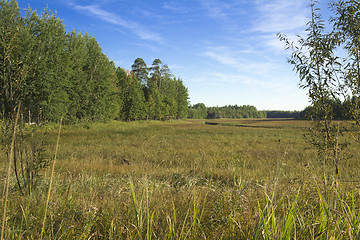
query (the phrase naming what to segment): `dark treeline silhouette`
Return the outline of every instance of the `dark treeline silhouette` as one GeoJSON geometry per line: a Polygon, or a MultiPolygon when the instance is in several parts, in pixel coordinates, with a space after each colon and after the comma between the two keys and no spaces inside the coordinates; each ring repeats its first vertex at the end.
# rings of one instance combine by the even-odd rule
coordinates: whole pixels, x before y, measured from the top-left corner
{"type": "MultiPolygon", "coordinates": [[[[188,117],[194,119],[204,119],[227,118],[233,118],[237,119],[246,118],[282,118],[305,119],[309,119],[313,116],[317,114],[314,108],[311,106],[306,107],[303,111],[287,111],[281,110],[259,111],[254,106],[246,105],[240,106],[234,105],[230,105],[222,107],[206,107],[204,103],[199,103],[189,107],[189,113],[188,117]]],[[[353,97],[352,98],[348,97],[343,101],[336,99],[328,99],[325,103],[332,112],[333,120],[347,120],[351,119],[351,109],[356,105],[360,105],[360,101],[353,97]]]]}
{"type": "Polygon", "coordinates": [[[258,111],[255,106],[247,105],[240,106],[234,105],[229,105],[221,107],[206,107],[204,103],[199,103],[189,107],[189,118],[198,119],[205,119],[228,118],[233,118],[237,119],[244,118],[266,118],[266,113],[263,111],[258,111]]]}
{"type": "MultiPolygon", "coordinates": [[[[343,101],[342,101],[338,99],[329,99],[326,101],[324,103],[331,113],[332,114],[330,114],[333,120],[351,120],[352,118],[352,112],[355,107],[353,106],[358,106],[360,103],[359,99],[355,97],[348,97],[343,101]]],[[[313,106],[308,106],[302,111],[300,113],[298,118],[301,119],[310,119],[314,117],[315,116],[321,119],[325,117],[320,115],[322,114],[316,110],[313,106]]]]}
{"type": "Polygon", "coordinates": [[[286,111],[278,110],[275,110],[271,111],[266,111],[266,114],[267,118],[292,118],[296,119],[300,117],[302,111],[286,111]]]}
{"type": "MultiPolygon", "coordinates": [[[[331,115],[333,120],[347,120],[351,119],[351,110],[355,105],[359,105],[360,101],[357,101],[355,97],[348,97],[343,101],[337,99],[329,98],[328,100],[324,101],[324,105],[331,111],[331,115]]],[[[266,111],[267,118],[286,118],[303,119],[303,120],[312,118],[315,116],[319,117],[320,119],[324,117],[311,105],[300,111],[266,111]]]]}
{"type": "Polygon", "coordinates": [[[15,109],[21,101],[21,116],[24,121],[31,122],[56,121],[62,117],[67,121],[73,122],[84,121],[103,121],[111,119],[131,120],[150,119],[170,119],[186,118],[188,109],[188,91],[181,79],[172,76],[170,69],[159,59],[155,59],[151,67],[147,67],[144,61],[140,58],[136,59],[130,72],[116,66],[102,51],[96,39],[87,34],[82,34],[74,30],[67,33],[62,22],[54,13],[47,9],[40,15],[29,8],[22,17],[16,0],[7,1],[1,0],[0,6],[0,119],[6,119],[13,118],[15,109]]]}

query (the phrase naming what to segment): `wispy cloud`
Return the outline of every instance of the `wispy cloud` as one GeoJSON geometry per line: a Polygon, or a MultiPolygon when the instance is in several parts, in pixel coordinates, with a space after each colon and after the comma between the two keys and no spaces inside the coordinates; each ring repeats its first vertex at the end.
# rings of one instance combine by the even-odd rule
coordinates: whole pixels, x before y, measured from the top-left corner
{"type": "Polygon", "coordinates": [[[247,19],[248,12],[244,6],[248,4],[246,0],[239,1],[237,0],[230,0],[226,1],[216,0],[197,0],[201,7],[201,11],[210,19],[215,21],[221,25],[223,29],[231,33],[237,33],[244,30],[240,27],[245,19],[247,19]]]}
{"type": "Polygon", "coordinates": [[[212,72],[207,77],[206,82],[215,85],[219,86],[224,84],[227,85],[238,86],[240,85],[245,87],[246,86],[254,90],[258,90],[265,89],[270,90],[277,93],[282,93],[290,91],[297,87],[292,84],[288,83],[292,83],[291,79],[287,79],[277,78],[276,76],[272,79],[263,79],[246,75],[241,73],[237,74],[232,73],[228,73],[212,72]]]}
{"type": "Polygon", "coordinates": [[[188,13],[189,10],[180,3],[176,1],[167,1],[169,2],[164,2],[162,6],[163,9],[172,11],[173,12],[182,14],[187,13],[188,13]]]}
{"type": "Polygon", "coordinates": [[[169,67],[171,69],[194,69],[194,67],[192,66],[185,66],[177,64],[170,64],[169,67]]]}
{"type": "Polygon", "coordinates": [[[198,0],[209,16],[215,19],[221,19],[230,20],[233,16],[238,17],[238,15],[242,15],[247,13],[244,10],[244,5],[247,4],[247,1],[230,1],[208,0],[198,0]]]}
{"type": "Polygon", "coordinates": [[[227,18],[229,14],[226,10],[227,10],[227,8],[225,4],[220,4],[213,0],[207,0],[205,1],[201,1],[201,2],[203,6],[207,11],[207,12],[210,17],[218,19],[219,18],[227,18]]]}
{"type": "Polygon", "coordinates": [[[255,73],[258,75],[265,75],[279,67],[277,63],[273,62],[265,56],[262,57],[262,59],[257,58],[253,61],[248,54],[243,55],[244,51],[237,51],[233,49],[230,49],[223,46],[218,47],[213,47],[208,49],[204,54],[205,56],[209,57],[217,62],[221,64],[225,67],[231,67],[239,71],[249,73],[255,73]]]}
{"type": "Polygon", "coordinates": [[[309,20],[309,14],[307,6],[306,1],[300,1],[278,0],[269,1],[261,0],[256,0],[255,2],[257,11],[259,12],[258,16],[254,23],[254,28],[253,30],[266,33],[273,32],[293,31],[299,28],[303,28],[309,20]]]}
{"type": "Polygon", "coordinates": [[[120,26],[129,30],[139,37],[140,38],[144,40],[149,40],[154,41],[159,43],[163,42],[163,41],[162,37],[158,34],[150,31],[146,29],[142,26],[136,22],[122,19],[122,18],[115,14],[111,12],[102,9],[97,5],[89,5],[85,6],[77,5],[72,3],[71,6],[76,10],[90,15],[98,18],[106,22],[116,25],[120,26]]]}

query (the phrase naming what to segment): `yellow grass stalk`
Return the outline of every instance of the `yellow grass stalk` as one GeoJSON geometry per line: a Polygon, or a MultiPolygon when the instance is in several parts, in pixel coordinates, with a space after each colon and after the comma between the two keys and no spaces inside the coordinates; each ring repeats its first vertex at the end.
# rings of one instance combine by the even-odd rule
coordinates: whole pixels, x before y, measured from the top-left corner
{"type": "Polygon", "coordinates": [[[61,127],[62,123],[62,119],[61,117],[59,128],[58,134],[57,141],[54,158],[52,168],[51,176],[50,180],[49,187],[46,204],[45,209],[45,211],[44,216],[42,229],[40,239],[42,239],[45,231],[45,225],[47,213],[48,205],[50,197],[52,185],[54,173],[55,166],[57,153],[58,152],[58,148],[60,139],[61,127]]]}
{"type": "Polygon", "coordinates": [[[16,129],[19,117],[21,102],[20,102],[18,107],[17,114],[15,120],[15,122],[13,134],[11,145],[9,160],[9,165],[7,174],[6,178],[6,182],[4,188],[5,188],[4,193],[5,191],[4,202],[4,206],[3,217],[1,235],[1,240],[5,239],[4,238],[5,225],[6,219],[7,203],[9,186],[10,182],[11,164],[13,160],[14,156],[14,147],[15,143],[16,129]]]}

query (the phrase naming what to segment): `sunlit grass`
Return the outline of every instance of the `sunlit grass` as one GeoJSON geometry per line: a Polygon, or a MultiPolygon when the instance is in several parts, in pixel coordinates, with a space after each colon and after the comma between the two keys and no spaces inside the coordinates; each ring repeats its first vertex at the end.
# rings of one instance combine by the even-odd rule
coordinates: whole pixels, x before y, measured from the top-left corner
{"type": "MultiPolygon", "coordinates": [[[[359,167],[356,143],[348,149],[352,157],[341,159],[340,179],[337,186],[329,174],[324,176],[321,162],[317,161],[317,154],[303,138],[309,123],[302,121],[267,121],[222,119],[215,122],[227,125],[206,125],[204,120],[161,122],[122,122],[98,123],[84,126],[63,125],[54,178],[45,226],[44,239],[229,239],[280,239],[309,239],[334,237],[346,239],[359,237],[359,196],[358,185],[359,167]]],[[[17,192],[13,181],[8,208],[8,227],[5,232],[6,238],[25,239],[36,239],[40,237],[47,196],[48,184],[51,174],[50,170],[43,173],[42,181],[30,196],[21,196],[17,192]]],[[[54,127],[48,135],[49,151],[55,151],[57,133],[54,127]]],[[[5,155],[1,155],[1,167],[6,165],[5,155]]]]}

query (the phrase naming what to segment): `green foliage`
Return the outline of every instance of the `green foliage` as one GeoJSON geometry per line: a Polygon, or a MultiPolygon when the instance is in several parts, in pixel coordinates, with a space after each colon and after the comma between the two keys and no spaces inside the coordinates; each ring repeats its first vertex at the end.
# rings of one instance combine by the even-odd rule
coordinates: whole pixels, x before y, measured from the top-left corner
{"type": "Polygon", "coordinates": [[[132,71],[136,77],[141,83],[143,85],[145,85],[147,83],[148,79],[148,75],[149,71],[145,62],[142,58],[137,58],[136,60],[135,58],[134,64],[130,67],[132,67],[132,71]]]}
{"type": "Polygon", "coordinates": [[[124,98],[124,105],[122,113],[122,119],[129,121],[137,120],[141,120],[145,119],[146,115],[146,105],[143,89],[142,91],[142,86],[140,82],[135,76],[130,76],[130,82],[126,91],[124,98]]]}
{"type": "Polygon", "coordinates": [[[231,118],[235,119],[248,118],[266,118],[266,112],[257,110],[256,107],[249,105],[238,106],[236,105],[230,105],[222,107],[206,107],[203,103],[199,103],[189,107],[189,118],[198,119],[202,119],[231,118]]]}
{"type": "MultiPolygon", "coordinates": [[[[326,100],[327,103],[331,112],[331,113],[333,120],[349,120],[351,119],[351,115],[350,113],[352,109],[353,103],[354,105],[356,100],[354,97],[350,99],[350,97],[348,97],[343,101],[338,100],[340,99],[330,99],[326,100]]],[[[311,119],[312,115],[315,111],[313,107],[311,106],[307,106],[303,111],[299,112],[295,112],[294,115],[301,119],[311,119]]]]}
{"type": "Polygon", "coordinates": [[[279,35],[280,40],[285,42],[287,48],[293,51],[291,56],[287,61],[294,66],[294,70],[298,73],[300,80],[300,87],[308,90],[308,95],[312,104],[311,108],[307,109],[310,112],[309,116],[313,124],[308,135],[309,140],[318,150],[320,159],[324,162],[324,168],[328,167],[327,163],[332,162],[335,170],[334,173],[338,175],[338,154],[340,150],[338,140],[339,128],[333,124],[334,114],[333,103],[343,87],[337,75],[340,70],[341,64],[340,60],[334,53],[339,40],[337,35],[331,32],[326,34],[325,29],[325,23],[321,16],[319,7],[317,9],[318,2],[314,0],[310,3],[312,18],[308,23],[307,34],[306,38],[299,36],[298,47],[285,36],[280,34],[279,35]]]}
{"type": "Polygon", "coordinates": [[[130,121],[147,119],[156,120],[182,119],[187,117],[188,99],[188,90],[184,85],[182,80],[172,76],[167,65],[163,65],[160,59],[155,59],[151,68],[147,68],[146,64],[143,59],[139,58],[133,63],[131,73],[121,68],[116,70],[118,94],[121,106],[120,114],[119,118],[130,121]]]}
{"type": "Polygon", "coordinates": [[[175,96],[176,108],[175,106],[176,119],[183,119],[187,118],[188,114],[188,90],[183,83],[183,82],[179,77],[178,79],[174,78],[175,90],[175,96]]]}
{"type": "Polygon", "coordinates": [[[13,155],[13,164],[14,178],[17,180],[13,187],[17,188],[22,193],[31,194],[33,188],[35,188],[41,180],[42,171],[47,168],[51,160],[51,159],[47,152],[46,132],[44,130],[38,131],[38,126],[26,126],[20,122],[17,127],[16,136],[14,140],[14,148],[10,150],[11,142],[11,138],[13,134],[14,125],[12,121],[5,120],[1,122],[1,130],[0,134],[1,146],[8,158],[11,150],[13,155]]]}
{"type": "Polygon", "coordinates": [[[106,121],[110,119],[138,120],[147,119],[160,120],[186,118],[187,114],[187,107],[188,91],[180,79],[173,78],[167,65],[163,65],[160,59],[155,59],[152,67],[148,68],[143,59],[137,58],[132,66],[131,80],[125,72],[115,68],[114,63],[110,61],[102,51],[97,41],[87,34],[82,34],[75,31],[66,34],[64,23],[54,13],[47,9],[40,15],[28,8],[24,17],[20,17],[20,10],[15,0],[9,1],[1,0],[0,5],[0,88],[0,118],[13,119],[15,106],[21,101],[23,106],[21,110],[22,119],[29,123],[34,122],[57,121],[62,117],[67,121],[73,122],[106,121]]]}
{"type": "Polygon", "coordinates": [[[24,28],[26,29],[25,44],[21,52],[24,57],[24,62],[30,66],[29,73],[24,83],[25,90],[23,98],[23,113],[27,113],[28,121],[40,122],[49,120],[54,121],[59,120],[61,116],[65,116],[67,112],[68,96],[66,90],[69,86],[68,77],[68,66],[69,62],[68,55],[66,50],[67,46],[67,38],[64,25],[61,20],[57,18],[55,14],[46,9],[40,16],[35,12],[28,8],[26,17],[24,20],[24,28]]]}
{"type": "Polygon", "coordinates": [[[0,96],[1,116],[8,118],[14,118],[15,114],[15,108],[23,98],[24,82],[28,72],[28,66],[24,63],[22,58],[24,57],[21,52],[22,36],[25,32],[22,18],[20,16],[19,8],[17,2],[14,0],[11,1],[1,0],[0,5],[0,80],[0,89],[1,93],[0,96]]]}
{"type": "Polygon", "coordinates": [[[189,115],[188,117],[192,119],[205,119],[207,116],[207,108],[204,103],[199,103],[192,106],[189,106],[189,111],[188,109],[189,115]]]}
{"type": "Polygon", "coordinates": [[[340,72],[340,76],[343,81],[342,87],[340,90],[344,93],[348,93],[351,100],[347,99],[347,105],[349,108],[348,115],[354,122],[357,127],[360,128],[360,104],[358,100],[360,96],[360,38],[359,34],[360,22],[360,5],[358,1],[348,0],[339,0],[331,2],[331,7],[335,15],[331,20],[334,26],[333,32],[338,38],[338,44],[347,52],[347,56],[343,60],[342,68],[340,72]]]}
{"type": "Polygon", "coordinates": [[[266,111],[266,117],[269,118],[299,118],[302,113],[299,111],[266,111]]]}

